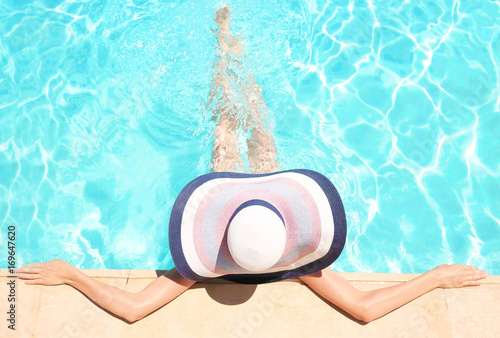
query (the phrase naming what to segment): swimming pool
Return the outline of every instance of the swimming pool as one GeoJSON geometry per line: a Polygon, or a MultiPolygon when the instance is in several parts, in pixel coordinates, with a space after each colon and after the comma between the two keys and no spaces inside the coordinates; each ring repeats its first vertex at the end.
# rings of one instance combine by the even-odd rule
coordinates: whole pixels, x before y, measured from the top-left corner
{"type": "MultiPolygon", "coordinates": [[[[500,275],[500,165],[500,4],[496,1],[446,1],[421,3],[410,1],[261,1],[231,1],[234,34],[244,38],[248,60],[274,118],[274,133],[282,169],[309,168],[322,172],[335,183],[345,203],[348,221],[347,245],[335,266],[338,271],[422,272],[440,263],[471,263],[500,275]]],[[[17,225],[18,264],[61,258],[81,268],[166,269],[173,266],[168,247],[168,218],[176,195],[188,181],[210,170],[212,121],[206,108],[212,65],[216,55],[213,16],[221,1],[56,1],[51,0],[0,3],[0,243],[5,243],[7,225],[17,225]]],[[[5,244],[1,246],[0,266],[6,266],[5,244]]]]}

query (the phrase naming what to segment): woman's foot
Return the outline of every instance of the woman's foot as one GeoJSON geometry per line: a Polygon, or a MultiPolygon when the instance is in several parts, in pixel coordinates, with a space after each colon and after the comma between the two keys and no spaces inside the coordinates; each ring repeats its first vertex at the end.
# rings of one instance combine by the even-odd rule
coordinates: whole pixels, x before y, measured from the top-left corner
{"type": "Polygon", "coordinates": [[[224,6],[217,10],[216,12],[216,16],[215,20],[221,32],[225,34],[229,32],[230,31],[230,27],[231,13],[229,6],[224,6]]]}
{"type": "Polygon", "coordinates": [[[215,31],[218,36],[218,42],[219,46],[218,51],[221,56],[224,56],[231,53],[237,55],[244,54],[244,49],[238,38],[233,35],[231,31],[231,12],[229,6],[224,6],[216,11],[216,17],[214,20],[217,24],[219,28],[219,31],[215,31]]]}

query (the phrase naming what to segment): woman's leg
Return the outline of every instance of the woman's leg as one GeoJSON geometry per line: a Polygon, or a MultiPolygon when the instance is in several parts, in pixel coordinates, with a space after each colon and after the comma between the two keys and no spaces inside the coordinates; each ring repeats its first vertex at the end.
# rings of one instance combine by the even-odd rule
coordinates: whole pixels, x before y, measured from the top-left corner
{"type": "Polygon", "coordinates": [[[212,83],[210,87],[210,97],[209,104],[214,111],[214,118],[218,120],[213,136],[214,140],[212,152],[213,172],[224,171],[236,172],[245,170],[238,143],[239,143],[238,133],[239,125],[239,110],[234,97],[236,93],[234,82],[234,77],[231,73],[231,69],[230,65],[233,61],[233,56],[241,53],[238,49],[239,45],[230,31],[230,13],[228,7],[223,7],[216,12],[216,21],[220,30],[215,32],[218,36],[218,46],[217,50],[219,54],[215,66],[212,83]]]}
{"type": "Polygon", "coordinates": [[[279,164],[277,160],[277,156],[276,149],[273,137],[270,131],[266,131],[264,127],[257,125],[251,130],[251,138],[247,139],[248,151],[248,157],[250,169],[252,173],[257,174],[275,172],[280,170],[279,164]]]}
{"type": "Polygon", "coordinates": [[[213,135],[214,141],[212,152],[212,163],[214,172],[219,172],[223,171],[236,172],[244,171],[244,165],[241,156],[238,143],[238,122],[236,117],[229,111],[219,111],[219,118],[213,135]]]}
{"type": "Polygon", "coordinates": [[[250,131],[250,137],[247,141],[249,166],[252,173],[265,173],[279,171],[276,149],[271,129],[267,122],[267,110],[261,89],[251,72],[245,69],[244,62],[246,58],[244,47],[236,37],[231,33],[230,28],[231,13],[229,7],[225,6],[216,12],[216,21],[219,28],[217,32],[219,57],[215,69],[209,104],[215,103],[216,116],[219,120],[214,135],[215,140],[213,151],[213,171],[239,171],[244,169],[238,145],[237,131],[241,123],[245,124],[246,129],[250,131]]]}
{"type": "Polygon", "coordinates": [[[249,75],[250,84],[246,89],[246,98],[250,108],[250,114],[246,121],[251,129],[251,136],[247,140],[249,165],[251,172],[256,174],[274,172],[281,170],[277,161],[277,155],[275,143],[272,134],[272,129],[268,120],[267,108],[260,88],[251,74],[249,75]]]}

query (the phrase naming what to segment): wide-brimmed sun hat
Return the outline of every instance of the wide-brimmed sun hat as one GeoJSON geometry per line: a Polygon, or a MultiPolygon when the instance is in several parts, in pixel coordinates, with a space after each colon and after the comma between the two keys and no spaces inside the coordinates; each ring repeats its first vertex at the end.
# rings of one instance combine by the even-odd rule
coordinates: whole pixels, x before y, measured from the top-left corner
{"type": "Polygon", "coordinates": [[[330,180],[318,172],[302,169],[266,174],[250,174],[223,172],[215,172],[200,176],[189,183],[180,193],[173,206],[169,228],[169,242],[172,257],[176,268],[187,279],[198,281],[211,278],[222,278],[240,283],[264,283],[299,277],[316,272],[332,264],[340,254],[346,241],[346,220],[344,208],[338,192],[330,180]]]}

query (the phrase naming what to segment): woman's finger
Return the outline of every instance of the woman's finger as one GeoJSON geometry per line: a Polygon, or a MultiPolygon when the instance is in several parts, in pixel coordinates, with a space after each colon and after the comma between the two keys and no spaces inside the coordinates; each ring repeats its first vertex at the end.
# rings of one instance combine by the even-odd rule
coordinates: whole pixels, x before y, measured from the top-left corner
{"type": "Polygon", "coordinates": [[[20,268],[26,269],[29,268],[34,267],[32,266],[36,263],[26,263],[28,264],[23,264],[20,268]]]}
{"type": "Polygon", "coordinates": [[[474,276],[474,279],[479,280],[483,279],[487,277],[487,274],[478,274],[474,276]]]}
{"type": "Polygon", "coordinates": [[[480,281],[486,277],[486,275],[482,274],[469,274],[471,275],[464,276],[464,277],[460,283],[461,285],[466,286],[476,286],[481,285],[482,281],[480,281]]]}
{"type": "Polygon", "coordinates": [[[481,281],[477,280],[473,280],[471,281],[467,281],[463,283],[463,286],[477,286],[481,285],[481,281]]]}
{"type": "Polygon", "coordinates": [[[483,279],[486,277],[480,274],[475,274],[471,277],[475,280],[483,279]]]}
{"type": "Polygon", "coordinates": [[[18,274],[18,278],[23,279],[32,279],[30,280],[34,279],[39,278],[39,274],[21,273],[23,274],[18,274]]]}
{"type": "Polygon", "coordinates": [[[28,267],[26,268],[19,269],[16,271],[23,273],[39,273],[41,269],[40,267],[28,267]]]}
{"type": "Polygon", "coordinates": [[[23,265],[19,268],[37,268],[41,267],[44,263],[28,263],[23,265]]]}
{"type": "Polygon", "coordinates": [[[32,285],[43,285],[43,281],[40,279],[32,279],[34,280],[29,280],[25,281],[25,284],[32,285]]]}

